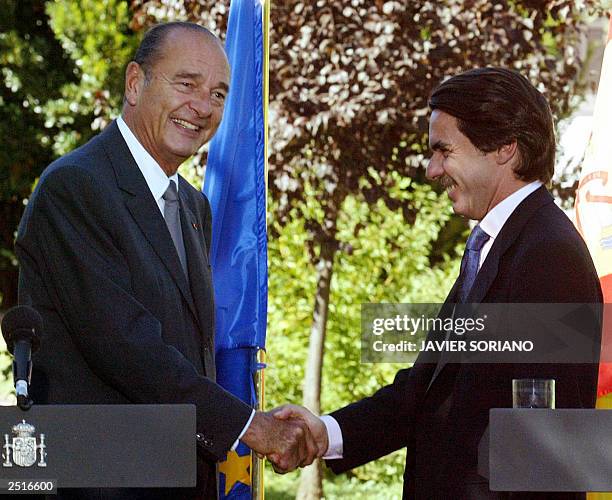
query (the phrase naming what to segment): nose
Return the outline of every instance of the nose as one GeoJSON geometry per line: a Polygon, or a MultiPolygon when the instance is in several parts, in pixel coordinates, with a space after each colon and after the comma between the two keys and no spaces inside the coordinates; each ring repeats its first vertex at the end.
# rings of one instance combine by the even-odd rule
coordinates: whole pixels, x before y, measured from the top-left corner
{"type": "Polygon", "coordinates": [[[190,100],[189,106],[194,113],[200,118],[205,118],[210,116],[212,112],[212,108],[210,94],[202,92],[195,95],[191,101],[190,100]]]}
{"type": "Polygon", "coordinates": [[[430,159],[426,169],[426,177],[431,180],[434,180],[442,176],[444,172],[440,161],[434,155],[430,159]]]}

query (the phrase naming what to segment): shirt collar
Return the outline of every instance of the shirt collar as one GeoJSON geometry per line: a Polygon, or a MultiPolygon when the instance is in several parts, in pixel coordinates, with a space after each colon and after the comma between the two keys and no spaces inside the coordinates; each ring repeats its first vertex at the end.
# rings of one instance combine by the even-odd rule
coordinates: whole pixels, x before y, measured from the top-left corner
{"type": "Polygon", "coordinates": [[[149,188],[155,200],[159,200],[163,195],[168,187],[171,180],[175,182],[177,189],[179,190],[178,173],[168,177],[161,167],[150,154],[142,145],[134,134],[130,129],[121,116],[117,117],[117,124],[121,134],[125,141],[149,188]]]}
{"type": "Polygon", "coordinates": [[[490,210],[480,222],[479,225],[492,239],[495,239],[508,219],[520,203],[528,196],[543,185],[541,181],[534,181],[519,189],[503,200],[490,210]]]}

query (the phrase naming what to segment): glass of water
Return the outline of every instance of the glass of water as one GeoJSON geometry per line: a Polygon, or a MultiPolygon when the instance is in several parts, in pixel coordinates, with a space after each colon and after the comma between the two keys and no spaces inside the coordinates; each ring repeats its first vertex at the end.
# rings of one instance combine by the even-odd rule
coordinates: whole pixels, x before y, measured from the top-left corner
{"type": "Polygon", "coordinates": [[[513,408],[544,408],[555,409],[555,379],[512,379],[513,408]]]}

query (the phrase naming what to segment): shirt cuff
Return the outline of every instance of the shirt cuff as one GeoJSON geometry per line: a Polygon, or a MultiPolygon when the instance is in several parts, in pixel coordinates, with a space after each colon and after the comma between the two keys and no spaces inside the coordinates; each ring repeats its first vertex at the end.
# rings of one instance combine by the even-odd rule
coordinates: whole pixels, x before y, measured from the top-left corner
{"type": "Polygon", "coordinates": [[[322,458],[326,460],[335,459],[343,459],[343,440],[341,428],[336,420],[328,414],[320,417],[324,424],[325,425],[328,437],[328,449],[322,458]]]}
{"type": "Polygon", "coordinates": [[[252,419],[253,419],[256,412],[257,411],[253,410],[246,424],[243,428],[241,432],[238,437],[233,444],[230,449],[230,451],[235,451],[239,443],[239,441],[243,436],[246,432],[251,423],[252,419]]]}

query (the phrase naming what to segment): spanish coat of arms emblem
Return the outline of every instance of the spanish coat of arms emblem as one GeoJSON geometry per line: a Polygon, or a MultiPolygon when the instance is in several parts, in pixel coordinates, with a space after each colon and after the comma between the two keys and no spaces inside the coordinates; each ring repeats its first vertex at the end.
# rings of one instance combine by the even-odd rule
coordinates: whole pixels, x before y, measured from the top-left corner
{"type": "Polygon", "coordinates": [[[13,464],[22,467],[29,467],[35,464],[39,455],[38,467],[47,467],[46,459],[47,453],[46,454],[45,435],[41,433],[39,437],[40,443],[37,443],[37,439],[34,434],[36,430],[34,426],[23,420],[12,428],[13,437],[10,443],[8,434],[4,435],[5,440],[2,467],[12,467],[13,464]]]}

